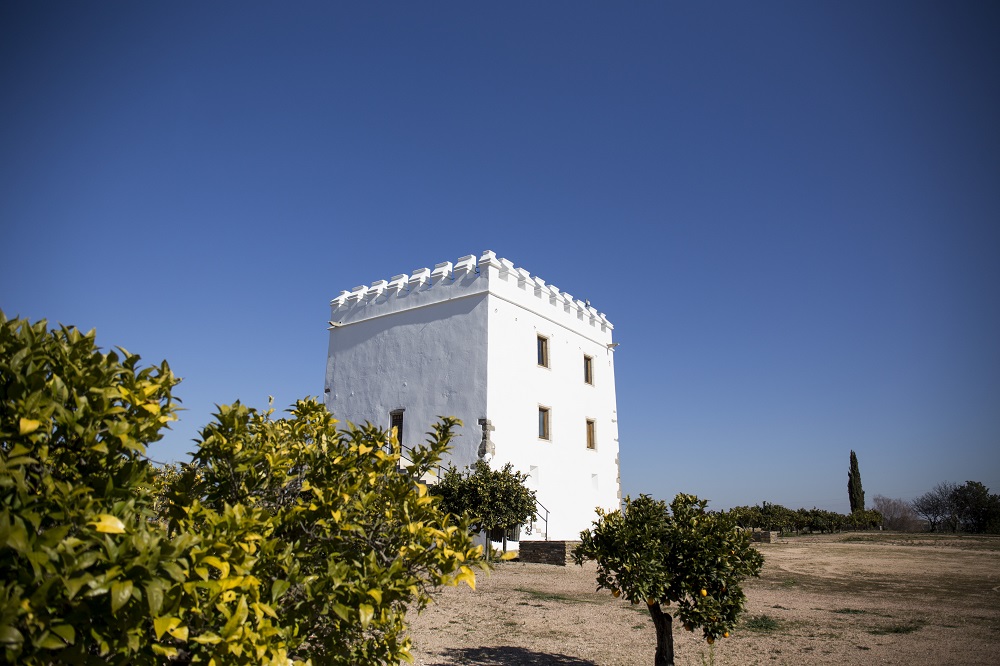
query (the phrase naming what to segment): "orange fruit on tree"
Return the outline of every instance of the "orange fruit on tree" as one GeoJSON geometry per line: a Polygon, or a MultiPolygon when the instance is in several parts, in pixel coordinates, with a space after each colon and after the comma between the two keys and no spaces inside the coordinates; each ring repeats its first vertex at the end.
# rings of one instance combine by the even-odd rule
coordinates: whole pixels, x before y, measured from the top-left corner
{"type": "Polygon", "coordinates": [[[708,594],[706,589],[702,588],[700,591],[700,593],[702,597],[706,597],[707,595],[708,594]]]}

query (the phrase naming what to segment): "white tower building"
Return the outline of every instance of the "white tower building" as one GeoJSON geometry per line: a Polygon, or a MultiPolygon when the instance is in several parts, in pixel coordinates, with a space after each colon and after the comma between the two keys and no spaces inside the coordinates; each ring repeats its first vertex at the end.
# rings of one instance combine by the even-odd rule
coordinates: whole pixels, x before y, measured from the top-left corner
{"type": "Polygon", "coordinates": [[[420,444],[439,416],[456,416],[464,423],[452,445],[451,461],[460,469],[486,457],[495,470],[508,462],[530,476],[527,482],[546,511],[520,539],[573,540],[593,522],[595,506],[613,510],[620,504],[619,451],[611,324],[601,312],[486,250],[478,259],[473,255],[421,269],[346,291],[331,301],[330,343],[326,373],[326,405],[339,420],[397,427],[403,446],[420,444]]]}

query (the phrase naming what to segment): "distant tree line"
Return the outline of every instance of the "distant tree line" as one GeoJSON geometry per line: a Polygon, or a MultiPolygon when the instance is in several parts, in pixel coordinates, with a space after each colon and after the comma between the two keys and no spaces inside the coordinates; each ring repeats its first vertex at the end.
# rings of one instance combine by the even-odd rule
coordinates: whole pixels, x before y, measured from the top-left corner
{"type": "Polygon", "coordinates": [[[883,522],[882,514],[876,510],[859,510],[847,515],[816,508],[791,510],[781,505],[765,502],[760,505],[734,507],[729,511],[738,525],[745,528],[798,533],[802,532],[819,533],[837,532],[845,530],[863,530],[880,528],[883,522]]]}
{"type": "Polygon", "coordinates": [[[947,482],[939,483],[931,490],[913,500],[910,504],[914,512],[926,521],[927,528],[931,531],[965,532],[978,534],[987,533],[1000,533],[1000,495],[990,493],[985,485],[976,481],[968,481],[963,485],[947,482]]]}
{"type": "Polygon", "coordinates": [[[979,482],[969,481],[961,485],[949,482],[939,483],[930,491],[910,501],[877,495],[874,499],[874,506],[883,516],[884,529],[899,531],[961,532],[978,534],[989,533],[995,534],[1000,533],[1000,495],[990,494],[989,489],[979,482]]]}

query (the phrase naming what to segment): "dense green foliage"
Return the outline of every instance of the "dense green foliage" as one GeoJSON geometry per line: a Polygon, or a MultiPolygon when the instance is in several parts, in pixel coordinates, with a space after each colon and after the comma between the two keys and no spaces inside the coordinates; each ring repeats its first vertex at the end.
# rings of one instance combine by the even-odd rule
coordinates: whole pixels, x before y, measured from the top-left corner
{"type": "Polygon", "coordinates": [[[811,533],[839,532],[846,529],[861,530],[877,528],[882,524],[883,516],[876,510],[868,510],[858,511],[847,515],[817,508],[792,510],[780,505],[765,502],[760,505],[734,507],[729,512],[739,526],[750,529],[774,530],[789,533],[807,531],[811,533]]]}
{"type": "Polygon", "coordinates": [[[850,456],[850,465],[848,477],[848,490],[851,512],[853,514],[865,510],[865,495],[862,486],[858,462],[855,452],[851,449],[850,456]]]}
{"type": "Polygon", "coordinates": [[[443,509],[457,515],[469,515],[474,530],[489,533],[499,528],[505,529],[526,523],[534,518],[536,510],[535,492],[524,486],[528,475],[516,471],[509,462],[500,470],[492,470],[487,462],[480,460],[469,470],[460,473],[454,466],[449,466],[438,483],[431,488],[432,494],[440,497],[443,509]]]}
{"type": "Polygon", "coordinates": [[[166,364],[138,370],[138,357],[123,350],[102,354],[94,345],[95,334],[64,327],[49,332],[44,321],[32,324],[22,320],[8,320],[0,312],[0,580],[0,639],[3,661],[25,663],[77,662],[104,659],[110,662],[158,663],[163,659],[149,619],[174,612],[174,607],[190,603],[179,584],[178,562],[190,548],[190,539],[170,543],[157,525],[151,522],[150,467],[143,457],[146,445],[159,439],[161,428],[176,417],[172,389],[177,381],[166,364]]]}
{"type": "Polygon", "coordinates": [[[623,509],[609,512],[598,509],[598,518],[591,529],[581,533],[581,543],[573,553],[578,565],[589,559],[596,560],[598,589],[607,589],[633,603],[646,603],[657,630],[656,664],[673,664],[672,618],[663,608],[675,604],[675,614],[688,630],[700,629],[709,643],[731,631],[747,600],[740,584],[746,577],[759,575],[763,562],[763,556],[750,545],[750,534],[738,528],[730,514],[706,511],[707,502],[691,495],[679,494],[670,505],[644,495],[635,500],[626,497],[623,509]]]}
{"type": "Polygon", "coordinates": [[[206,427],[192,462],[181,469],[156,470],[144,457],[145,446],[157,440],[177,409],[171,392],[177,381],[166,364],[140,370],[137,356],[124,351],[102,354],[95,346],[94,335],[0,316],[0,661],[11,663],[161,664],[165,663],[246,664],[395,664],[409,656],[403,616],[408,607],[426,605],[434,585],[476,582],[472,568],[481,561],[465,524],[454,524],[419,480],[446,452],[454,421],[440,423],[425,447],[416,447],[404,468],[397,444],[376,428],[336,430],[336,421],[315,399],[299,400],[285,419],[236,405],[220,407],[216,422],[206,427]]]}
{"type": "Polygon", "coordinates": [[[1000,495],[991,494],[985,485],[976,481],[969,481],[961,485],[947,482],[939,483],[930,491],[914,499],[911,503],[913,510],[926,520],[930,531],[942,530],[961,531],[972,533],[1000,533],[1000,495]]]}

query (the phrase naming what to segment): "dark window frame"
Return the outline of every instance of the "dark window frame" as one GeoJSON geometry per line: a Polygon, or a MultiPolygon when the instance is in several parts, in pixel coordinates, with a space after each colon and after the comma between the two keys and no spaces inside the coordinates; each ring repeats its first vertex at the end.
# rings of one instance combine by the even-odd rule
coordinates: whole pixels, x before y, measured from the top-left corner
{"type": "Polygon", "coordinates": [[[537,364],[539,367],[550,368],[549,342],[549,338],[538,333],[537,338],[537,364]]]}
{"type": "Polygon", "coordinates": [[[402,446],[403,440],[403,433],[404,415],[405,409],[398,409],[390,411],[390,428],[389,426],[390,433],[397,428],[396,435],[397,442],[402,446]]]}
{"type": "Polygon", "coordinates": [[[538,424],[538,438],[547,441],[551,441],[551,408],[545,406],[539,405],[538,410],[539,419],[538,424]]]}

